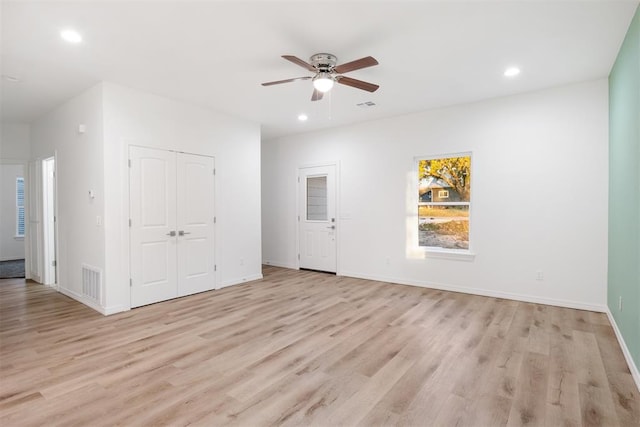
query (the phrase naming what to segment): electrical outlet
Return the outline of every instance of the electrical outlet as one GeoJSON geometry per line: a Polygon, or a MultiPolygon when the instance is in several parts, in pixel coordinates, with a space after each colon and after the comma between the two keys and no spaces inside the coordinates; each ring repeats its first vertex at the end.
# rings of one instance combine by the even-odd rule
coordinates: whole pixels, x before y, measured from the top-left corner
{"type": "Polygon", "coordinates": [[[544,275],[542,271],[541,270],[537,270],[539,271],[536,271],[536,280],[539,281],[543,281],[544,279],[544,275]]]}
{"type": "Polygon", "coordinates": [[[619,297],[619,302],[618,307],[619,311],[622,311],[622,296],[619,297]]]}
{"type": "Polygon", "coordinates": [[[242,258],[240,258],[240,265],[243,266],[244,264],[244,259],[242,258]]]}

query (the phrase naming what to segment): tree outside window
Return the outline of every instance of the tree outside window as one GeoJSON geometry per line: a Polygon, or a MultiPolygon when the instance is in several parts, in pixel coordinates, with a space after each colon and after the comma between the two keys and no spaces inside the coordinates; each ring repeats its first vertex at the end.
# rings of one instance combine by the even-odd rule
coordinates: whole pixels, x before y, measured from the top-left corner
{"type": "Polygon", "coordinates": [[[471,154],[418,159],[418,224],[419,246],[426,248],[469,250],[469,221],[471,186],[471,154]]]}

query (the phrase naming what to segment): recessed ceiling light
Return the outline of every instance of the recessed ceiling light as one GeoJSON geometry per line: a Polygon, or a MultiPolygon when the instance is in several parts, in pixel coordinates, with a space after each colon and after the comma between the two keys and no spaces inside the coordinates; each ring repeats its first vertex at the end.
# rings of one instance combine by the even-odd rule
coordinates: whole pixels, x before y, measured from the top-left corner
{"type": "Polygon", "coordinates": [[[298,115],[298,120],[301,121],[306,121],[308,118],[309,117],[305,114],[302,114],[298,115]]]}
{"type": "Polygon", "coordinates": [[[520,74],[520,69],[517,67],[510,67],[506,69],[504,73],[504,76],[509,77],[514,77],[520,74]]]}
{"type": "Polygon", "coordinates": [[[76,44],[82,42],[82,37],[77,31],[70,29],[66,29],[62,31],[61,30],[60,36],[67,42],[76,44]]]}
{"type": "Polygon", "coordinates": [[[2,77],[5,80],[13,83],[17,83],[21,82],[21,79],[17,77],[16,76],[3,74],[2,77]]]}

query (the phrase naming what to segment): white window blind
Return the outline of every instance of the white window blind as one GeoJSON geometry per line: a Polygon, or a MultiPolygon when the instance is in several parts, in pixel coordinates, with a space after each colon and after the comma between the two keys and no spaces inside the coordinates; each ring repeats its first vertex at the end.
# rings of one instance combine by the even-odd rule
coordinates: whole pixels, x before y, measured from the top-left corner
{"type": "Polygon", "coordinates": [[[24,195],[24,178],[18,177],[16,180],[16,237],[24,237],[25,233],[25,218],[24,195]]]}

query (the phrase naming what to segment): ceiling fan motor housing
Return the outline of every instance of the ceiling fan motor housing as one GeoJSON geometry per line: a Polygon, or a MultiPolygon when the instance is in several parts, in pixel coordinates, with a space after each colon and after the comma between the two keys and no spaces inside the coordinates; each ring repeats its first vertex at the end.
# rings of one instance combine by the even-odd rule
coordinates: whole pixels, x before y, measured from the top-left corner
{"type": "Polygon", "coordinates": [[[318,70],[322,72],[331,72],[337,63],[337,57],[331,54],[325,53],[320,53],[310,56],[310,63],[318,70]]]}

